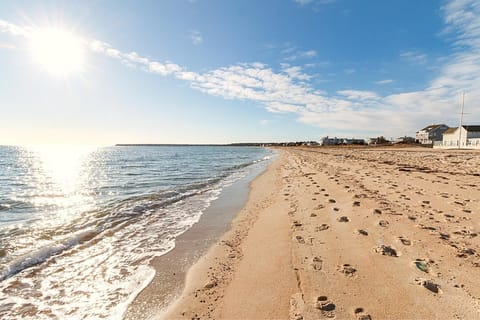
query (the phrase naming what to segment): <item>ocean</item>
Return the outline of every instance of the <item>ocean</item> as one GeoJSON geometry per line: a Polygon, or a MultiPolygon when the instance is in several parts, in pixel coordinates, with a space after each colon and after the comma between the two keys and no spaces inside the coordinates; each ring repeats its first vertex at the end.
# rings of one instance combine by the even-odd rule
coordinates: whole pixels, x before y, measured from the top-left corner
{"type": "Polygon", "coordinates": [[[250,147],[198,146],[116,147],[43,146],[27,147],[0,146],[0,319],[7,319],[90,319],[94,318],[121,319],[129,303],[152,280],[155,270],[148,263],[155,257],[164,255],[175,247],[175,239],[194,225],[213,201],[219,197],[224,189],[257,170],[265,167],[275,154],[271,149],[250,147]]]}

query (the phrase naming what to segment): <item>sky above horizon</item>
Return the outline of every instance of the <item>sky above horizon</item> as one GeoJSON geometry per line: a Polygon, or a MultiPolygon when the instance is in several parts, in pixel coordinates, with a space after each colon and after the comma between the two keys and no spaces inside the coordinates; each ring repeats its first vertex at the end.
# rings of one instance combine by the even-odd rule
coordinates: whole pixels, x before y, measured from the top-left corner
{"type": "Polygon", "coordinates": [[[214,143],[317,140],[324,135],[359,138],[413,136],[416,131],[435,122],[458,127],[462,92],[466,92],[464,124],[480,124],[480,2],[474,0],[426,1],[400,0],[262,0],[174,0],[129,2],[87,0],[79,2],[2,0],[0,7],[0,144],[72,143],[85,144],[142,143],[214,143]]]}

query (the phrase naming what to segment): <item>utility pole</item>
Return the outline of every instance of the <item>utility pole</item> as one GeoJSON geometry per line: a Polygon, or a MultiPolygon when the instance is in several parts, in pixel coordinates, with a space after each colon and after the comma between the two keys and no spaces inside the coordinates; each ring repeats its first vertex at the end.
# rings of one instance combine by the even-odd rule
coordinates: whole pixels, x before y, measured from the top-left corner
{"type": "Polygon", "coordinates": [[[463,123],[464,108],[465,92],[463,92],[462,97],[462,102],[461,111],[460,115],[461,115],[460,119],[459,134],[459,142],[458,147],[460,150],[461,146],[461,135],[463,123]]]}

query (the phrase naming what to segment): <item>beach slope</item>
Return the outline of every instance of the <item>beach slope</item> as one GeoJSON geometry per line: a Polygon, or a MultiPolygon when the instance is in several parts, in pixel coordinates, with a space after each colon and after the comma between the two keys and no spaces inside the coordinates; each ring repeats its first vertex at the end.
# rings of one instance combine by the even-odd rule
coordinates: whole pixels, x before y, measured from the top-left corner
{"type": "Polygon", "coordinates": [[[349,319],[435,319],[439,318],[480,319],[480,216],[480,158],[478,152],[389,149],[288,148],[281,150],[279,159],[252,183],[248,202],[235,219],[230,230],[189,270],[184,292],[162,317],[166,318],[205,319],[315,319],[328,318],[349,319]]]}

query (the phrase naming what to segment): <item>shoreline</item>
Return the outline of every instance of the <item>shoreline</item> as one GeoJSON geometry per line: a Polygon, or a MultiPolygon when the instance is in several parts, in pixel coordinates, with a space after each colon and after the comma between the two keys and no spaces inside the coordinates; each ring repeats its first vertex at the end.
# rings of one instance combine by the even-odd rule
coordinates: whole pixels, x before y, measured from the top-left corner
{"type": "Polygon", "coordinates": [[[258,264],[262,254],[269,255],[273,252],[277,252],[276,258],[279,263],[284,261],[284,252],[290,250],[289,235],[291,231],[286,217],[277,220],[260,214],[266,209],[275,205],[274,197],[280,195],[280,177],[278,173],[283,162],[283,152],[279,151],[277,159],[267,167],[265,171],[254,179],[250,184],[248,200],[232,222],[228,231],[188,270],[185,288],[180,296],[166,311],[159,319],[257,318],[279,318],[287,312],[289,308],[288,303],[281,307],[272,305],[270,309],[264,305],[262,297],[268,297],[269,294],[261,290],[263,280],[269,283],[263,287],[270,289],[272,285],[283,290],[283,294],[279,295],[277,301],[287,299],[292,294],[291,289],[295,287],[295,276],[290,265],[272,264],[258,264]],[[247,287],[235,281],[235,277],[240,269],[242,273],[241,282],[245,280],[244,276],[249,277],[249,283],[256,285],[247,287]],[[272,272],[284,276],[284,280],[280,281],[269,276],[272,272]],[[242,302],[256,300],[255,304],[250,303],[248,307],[242,302]],[[255,251],[255,255],[244,255],[245,251],[255,251]],[[227,302],[220,306],[219,301],[227,302]],[[272,232],[265,232],[267,227],[272,232]],[[261,272],[265,277],[258,276],[261,272]]]}
{"type": "Polygon", "coordinates": [[[279,152],[279,157],[252,183],[247,203],[235,218],[229,230],[188,270],[185,288],[180,296],[159,319],[217,319],[240,318],[318,319],[341,318],[366,320],[388,318],[396,319],[479,318],[480,310],[480,236],[480,216],[480,189],[473,187],[480,184],[478,169],[480,162],[476,153],[425,150],[379,149],[372,150],[301,148],[288,148],[279,152]]]}
{"type": "Polygon", "coordinates": [[[207,252],[210,247],[229,229],[231,222],[247,201],[251,182],[265,171],[268,164],[257,163],[249,170],[248,174],[223,189],[217,199],[213,200],[197,222],[192,227],[175,239],[175,247],[164,255],[156,257],[151,262],[149,266],[155,270],[155,274],[151,280],[135,297],[128,306],[122,319],[155,319],[180,295],[184,286],[187,272],[194,263],[207,252]]]}

